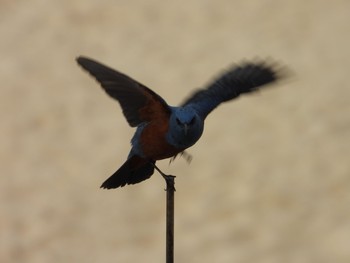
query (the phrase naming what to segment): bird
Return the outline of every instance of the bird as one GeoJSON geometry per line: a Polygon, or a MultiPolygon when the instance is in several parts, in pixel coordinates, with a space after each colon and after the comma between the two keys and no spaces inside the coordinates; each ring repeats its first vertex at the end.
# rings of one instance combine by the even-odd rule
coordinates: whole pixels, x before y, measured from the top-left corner
{"type": "Polygon", "coordinates": [[[105,92],[111,97],[119,102],[124,116],[131,127],[137,127],[131,141],[131,149],[126,160],[119,169],[103,182],[100,188],[113,189],[139,183],[151,177],[155,169],[165,177],[167,176],[156,165],[156,161],[175,157],[179,154],[183,154],[187,148],[191,147],[199,140],[203,133],[205,120],[209,113],[222,103],[235,99],[242,94],[251,93],[276,82],[282,78],[282,68],[275,62],[264,60],[245,61],[231,66],[204,88],[195,90],[180,106],[170,106],[162,97],[152,90],[129,76],[88,57],[80,56],[75,59],[79,65],[97,80],[105,92]]]}

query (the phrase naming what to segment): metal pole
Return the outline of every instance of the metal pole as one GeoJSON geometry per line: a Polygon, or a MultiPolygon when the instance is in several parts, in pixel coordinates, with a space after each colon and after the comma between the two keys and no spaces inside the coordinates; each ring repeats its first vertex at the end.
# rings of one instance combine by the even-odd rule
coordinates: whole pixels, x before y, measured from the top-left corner
{"type": "Polygon", "coordinates": [[[168,175],[164,174],[154,163],[154,168],[160,173],[165,180],[166,182],[166,189],[165,189],[167,193],[166,198],[166,263],[173,263],[174,261],[174,204],[175,182],[175,176],[171,175],[168,175]]]}
{"type": "Polygon", "coordinates": [[[167,175],[169,176],[164,177],[167,186],[166,191],[167,192],[166,199],[166,263],[173,263],[174,261],[174,198],[175,186],[174,188],[175,182],[175,176],[167,175]]]}

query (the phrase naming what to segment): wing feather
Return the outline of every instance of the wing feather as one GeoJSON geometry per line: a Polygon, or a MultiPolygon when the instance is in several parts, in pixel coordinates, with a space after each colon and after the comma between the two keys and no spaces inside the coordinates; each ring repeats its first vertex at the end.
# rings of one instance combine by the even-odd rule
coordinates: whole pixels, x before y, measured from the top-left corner
{"type": "Polygon", "coordinates": [[[101,85],[107,94],[118,101],[130,126],[134,127],[145,121],[150,121],[153,119],[160,118],[170,115],[170,109],[166,102],[157,94],[142,84],[128,76],[91,59],[84,57],[78,57],[77,61],[80,66],[91,74],[101,85]]]}
{"type": "Polygon", "coordinates": [[[240,65],[235,65],[208,86],[207,88],[198,90],[191,95],[181,106],[189,106],[193,108],[204,118],[215,108],[222,103],[236,98],[242,94],[253,92],[268,84],[275,82],[280,78],[281,68],[278,68],[276,64],[263,62],[247,62],[240,65]]]}

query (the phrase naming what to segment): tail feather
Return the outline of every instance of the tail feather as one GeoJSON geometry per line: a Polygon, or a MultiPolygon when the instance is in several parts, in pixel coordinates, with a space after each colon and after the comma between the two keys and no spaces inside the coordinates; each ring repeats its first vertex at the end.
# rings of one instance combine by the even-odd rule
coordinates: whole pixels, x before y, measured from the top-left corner
{"type": "Polygon", "coordinates": [[[154,167],[155,161],[149,161],[137,156],[132,156],[111,176],[101,185],[101,188],[108,189],[112,189],[124,186],[128,184],[135,184],[145,180],[151,177],[154,172],[154,167]]]}

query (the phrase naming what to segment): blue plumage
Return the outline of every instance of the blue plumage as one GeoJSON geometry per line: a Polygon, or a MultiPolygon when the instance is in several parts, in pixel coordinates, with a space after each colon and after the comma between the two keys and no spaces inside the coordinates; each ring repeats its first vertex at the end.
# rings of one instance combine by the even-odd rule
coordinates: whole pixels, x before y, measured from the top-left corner
{"type": "Polygon", "coordinates": [[[147,179],[153,174],[156,160],[174,157],[196,143],[202,135],[204,127],[204,121],[208,114],[220,104],[238,97],[242,94],[252,92],[266,85],[274,82],[280,78],[280,70],[274,65],[263,62],[252,62],[234,66],[205,88],[197,91],[193,94],[179,107],[170,106],[157,94],[142,84],[123,74],[88,58],[78,57],[77,62],[95,78],[109,95],[118,101],[130,126],[138,127],[132,139],[132,147],[127,160],[114,174],[103,183],[101,187],[109,189],[123,186],[127,184],[135,184],[147,179]]]}
{"type": "Polygon", "coordinates": [[[200,117],[194,109],[190,107],[172,107],[172,113],[169,119],[169,128],[166,134],[166,138],[169,144],[173,145],[174,147],[181,148],[187,148],[191,146],[196,143],[201,136],[203,132],[204,126],[204,119],[200,117]]]}
{"type": "Polygon", "coordinates": [[[192,106],[202,118],[206,118],[207,115],[220,104],[238,97],[242,94],[252,92],[267,84],[276,81],[278,77],[276,68],[263,62],[258,62],[254,63],[245,63],[239,66],[234,66],[208,86],[208,88],[199,90],[186,100],[182,105],[183,107],[192,106]]]}

